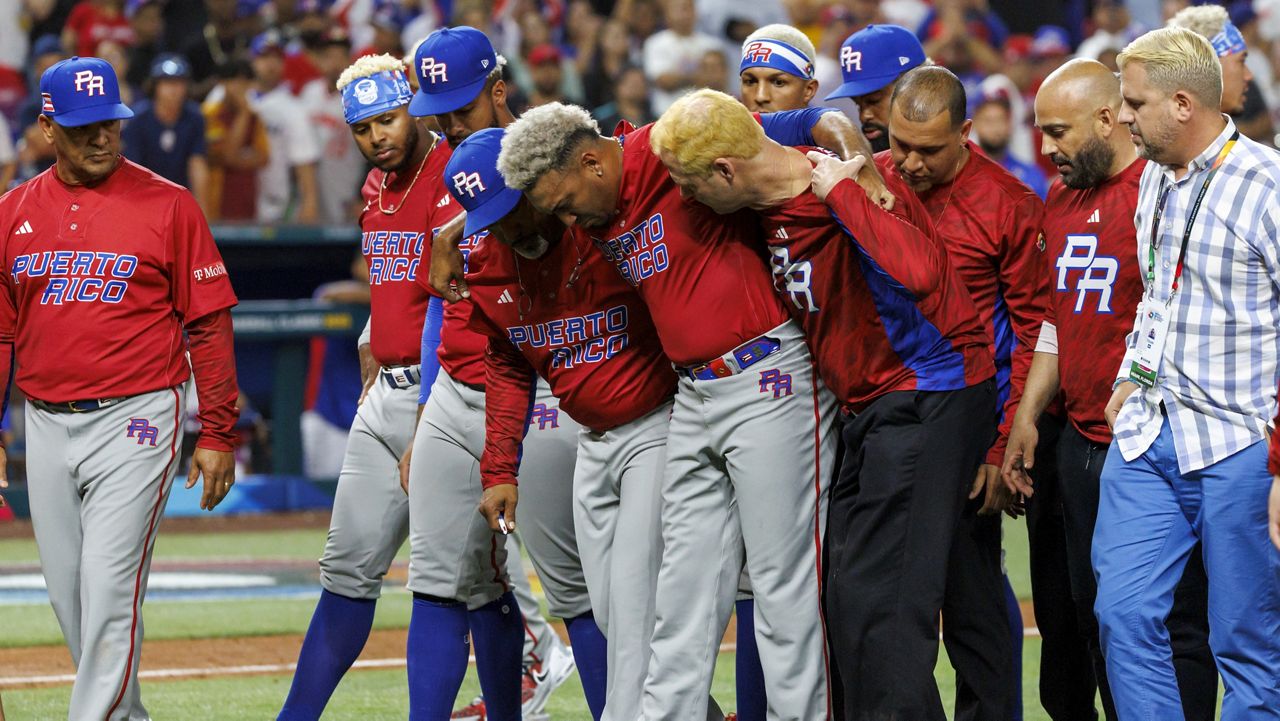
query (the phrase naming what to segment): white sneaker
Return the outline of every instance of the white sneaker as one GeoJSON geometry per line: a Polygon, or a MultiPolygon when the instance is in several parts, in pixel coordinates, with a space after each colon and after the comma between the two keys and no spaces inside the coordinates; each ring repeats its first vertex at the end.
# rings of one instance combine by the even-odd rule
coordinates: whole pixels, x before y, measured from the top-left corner
{"type": "Polygon", "coordinates": [[[553,644],[545,659],[538,665],[529,669],[527,676],[533,680],[533,695],[525,697],[522,710],[526,718],[542,713],[551,694],[571,676],[576,666],[572,650],[557,639],[553,644]]]}

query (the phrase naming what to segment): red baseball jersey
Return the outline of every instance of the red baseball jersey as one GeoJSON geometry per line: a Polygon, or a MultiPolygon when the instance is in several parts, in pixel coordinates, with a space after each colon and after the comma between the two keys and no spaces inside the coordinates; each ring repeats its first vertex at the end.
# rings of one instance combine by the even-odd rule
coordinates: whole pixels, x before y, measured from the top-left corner
{"type": "Polygon", "coordinates": [[[429,233],[433,228],[435,205],[439,201],[431,180],[440,176],[450,154],[447,144],[440,141],[424,159],[421,169],[413,167],[389,174],[377,168],[371,169],[363,187],[365,206],[359,218],[362,234],[361,250],[368,266],[371,291],[370,322],[370,341],[372,355],[381,366],[415,365],[420,356],[422,330],[429,294],[416,281],[420,273],[425,275],[427,266],[420,263],[430,239],[429,233]]]}
{"type": "Polygon", "coordinates": [[[3,266],[0,270],[0,341],[14,341],[17,361],[16,383],[27,396],[52,403],[133,395],[173,387],[186,381],[190,372],[182,326],[212,313],[230,308],[237,303],[222,259],[198,205],[188,191],[125,159],[106,180],[91,187],[66,185],[51,168],[0,198],[0,230],[3,234],[3,266]]]}
{"type": "Polygon", "coordinates": [[[773,291],[756,215],[744,212],[722,217],[700,203],[686,201],[649,144],[650,125],[619,136],[624,152],[617,214],[609,226],[590,231],[598,248],[648,304],[665,352],[677,365],[688,366],[711,360],[787,321],[787,312],[773,291]]]}
{"type": "Polygon", "coordinates": [[[843,181],[832,190],[825,205],[810,190],[760,214],[771,252],[775,288],[805,331],[823,382],[855,413],[885,393],[903,390],[949,391],[961,389],[987,379],[994,374],[988,338],[974,306],[940,243],[902,218],[878,207],[854,181],[843,181]]]}
{"type": "Polygon", "coordinates": [[[1115,372],[1124,359],[1126,335],[1133,329],[1132,316],[1143,294],[1141,271],[1135,253],[1138,246],[1134,222],[1140,178],[1147,161],[1135,160],[1127,169],[1095,186],[1081,191],[1066,187],[1059,178],[1051,187],[1045,203],[1044,232],[1051,293],[1045,319],[1057,327],[1060,387],[1068,419],[1082,435],[1097,443],[1109,444],[1112,436],[1102,412],[1111,395],[1115,372]]]}
{"type": "MultiPolygon", "coordinates": [[[[967,162],[951,183],[932,188],[919,196],[934,224],[938,239],[944,244],[993,341],[992,350],[996,371],[998,407],[1011,416],[1027,374],[1045,310],[1048,278],[1044,271],[1042,231],[1043,203],[1030,188],[985,155],[971,141],[967,162]]],[[[894,180],[905,186],[894,165],[890,150],[875,155],[882,174],[898,176],[894,180]]],[[[1004,445],[998,441],[989,451],[985,462],[996,465],[1003,463],[1004,445]]]]}
{"type": "Polygon", "coordinates": [[[481,471],[483,486],[516,482],[520,450],[532,410],[537,375],[547,380],[562,409],[583,426],[599,433],[638,419],[674,395],[677,378],[668,359],[663,355],[649,311],[635,290],[622,279],[607,260],[579,235],[567,232],[539,260],[519,257],[508,247],[493,239],[473,254],[479,268],[470,282],[473,328],[489,337],[486,359],[486,429],[481,471]]]}
{"type": "MultiPolygon", "coordinates": [[[[473,386],[484,384],[484,355],[485,339],[470,328],[471,302],[466,300],[445,305],[440,342],[437,353],[441,367],[454,379],[473,386]]],[[[444,186],[443,172],[452,150],[441,138],[431,153],[437,159],[430,162],[432,167],[423,169],[419,182],[425,184],[427,221],[422,227],[430,230],[418,250],[416,282],[419,290],[436,295],[429,283],[429,272],[431,257],[431,240],[439,229],[459,214],[462,210],[444,186]]],[[[423,296],[422,311],[414,315],[416,332],[413,342],[413,358],[420,359],[422,327],[425,316],[426,297],[423,296]]],[[[487,234],[483,233],[462,239],[459,245],[465,259],[487,234]]]]}

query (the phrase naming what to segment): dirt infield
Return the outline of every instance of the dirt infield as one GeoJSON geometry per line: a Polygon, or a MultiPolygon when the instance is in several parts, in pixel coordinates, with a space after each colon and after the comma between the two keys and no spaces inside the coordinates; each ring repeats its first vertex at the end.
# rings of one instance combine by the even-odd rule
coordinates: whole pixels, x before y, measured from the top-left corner
{"type": "MultiPolygon", "coordinates": [[[[162,518],[160,529],[161,534],[176,533],[208,533],[328,528],[331,513],[327,510],[227,516],[219,515],[162,518]]],[[[30,520],[14,520],[0,524],[0,539],[29,538],[33,536],[30,520]]]]}

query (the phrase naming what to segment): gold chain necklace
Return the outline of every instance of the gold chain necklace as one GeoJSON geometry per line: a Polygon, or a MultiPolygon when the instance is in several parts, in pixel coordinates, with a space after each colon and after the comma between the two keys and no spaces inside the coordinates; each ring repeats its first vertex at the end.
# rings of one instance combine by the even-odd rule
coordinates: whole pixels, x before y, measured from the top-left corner
{"type": "MultiPolygon", "coordinates": [[[[380,212],[386,215],[393,215],[405,206],[403,201],[399,207],[393,205],[389,208],[383,208],[383,193],[386,187],[388,178],[391,173],[385,173],[380,185],[378,196],[378,208],[380,212]]],[[[438,137],[432,132],[432,142],[420,164],[414,177],[402,196],[402,200],[407,198],[427,161],[430,154],[438,141],[438,137]]]]}

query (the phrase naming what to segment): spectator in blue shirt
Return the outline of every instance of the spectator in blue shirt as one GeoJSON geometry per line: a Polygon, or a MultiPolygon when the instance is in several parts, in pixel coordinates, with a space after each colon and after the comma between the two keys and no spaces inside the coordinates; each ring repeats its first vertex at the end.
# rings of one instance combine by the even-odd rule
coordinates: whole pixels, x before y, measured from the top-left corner
{"type": "Polygon", "coordinates": [[[972,129],[978,143],[984,152],[1035,192],[1043,201],[1050,185],[1044,174],[1036,165],[1020,160],[1008,151],[1014,128],[1011,104],[1007,95],[1001,92],[982,95],[971,113],[973,124],[972,129]]]}
{"type": "Polygon", "coordinates": [[[159,56],[152,65],[149,82],[149,99],[135,105],[135,117],[127,123],[122,133],[125,156],[173,182],[190,189],[202,209],[206,209],[209,171],[206,159],[205,122],[198,106],[189,100],[191,67],[183,57],[171,53],[159,56]]]}

